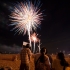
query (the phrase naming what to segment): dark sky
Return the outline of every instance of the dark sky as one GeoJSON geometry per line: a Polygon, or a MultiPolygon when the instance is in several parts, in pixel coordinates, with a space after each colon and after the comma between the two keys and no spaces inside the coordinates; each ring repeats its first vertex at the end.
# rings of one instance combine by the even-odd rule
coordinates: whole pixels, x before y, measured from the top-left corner
{"type": "MultiPolygon", "coordinates": [[[[56,0],[57,1],[53,0],[55,1],[51,0],[41,0],[42,6],[41,5],[41,10],[46,10],[42,13],[45,15],[47,15],[42,18],[44,19],[41,23],[41,29],[38,28],[37,30],[37,34],[38,33],[42,36],[40,37],[41,39],[42,45],[40,46],[46,46],[50,53],[51,51],[52,53],[54,52],[66,50],[64,51],[69,52],[70,50],[70,5],[68,1],[64,1],[56,0]]],[[[11,11],[8,9],[11,8],[12,4],[16,3],[17,1],[20,2],[23,0],[13,0],[15,1],[11,0],[2,0],[2,1],[0,0],[0,42],[1,46],[2,46],[6,45],[8,50],[8,47],[12,47],[15,43],[16,46],[22,46],[22,42],[24,41],[28,41],[27,35],[24,36],[21,34],[22,35],[18,35],[18,32],[15,36],[14,33],[15,35],[15,31],[9,31],[13,28],[9,26],[10,23],[8,15],[10,15],[11,11]]],[[[1,51],[0,49],[1,52],[4,48],[4,47],[1,48],[0,46],[1,51]]]]}

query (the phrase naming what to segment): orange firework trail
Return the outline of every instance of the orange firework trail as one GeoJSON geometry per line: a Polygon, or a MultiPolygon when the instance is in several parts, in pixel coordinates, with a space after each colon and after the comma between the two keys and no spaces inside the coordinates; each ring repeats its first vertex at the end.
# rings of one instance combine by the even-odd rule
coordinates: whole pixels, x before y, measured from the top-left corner
{"type": "Polygon", "coordinates": [[[35,52],[35,43],[39,41],[39,39],[37,37],[36,33],[33,33],[30,38],[33,43],[34,41],[34,48],[33,52],[35,52]]]}

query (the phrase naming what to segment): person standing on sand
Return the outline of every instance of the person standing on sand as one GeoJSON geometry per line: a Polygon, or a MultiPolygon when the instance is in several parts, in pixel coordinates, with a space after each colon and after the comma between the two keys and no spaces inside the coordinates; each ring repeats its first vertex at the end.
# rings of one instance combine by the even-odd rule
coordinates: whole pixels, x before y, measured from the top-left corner
{"type": "Polygon", "coordinates": [[[21,50],[20,55],[21,62],[20,66],[20,70],[29,70],[30,68],[30,63],[28,62],[30,62],[31,50],[29,48],[29,44],[28,44],[25,46],[23,45],[24,48],[21,50]]]}
{"type": "Polygon", "coordinates": [[[59,52],[56,57],[57,58],[53,60],[52,66],[53,70],[70,70],[69,64],[68,63],[65,58],[64,54],[61,52],[59,52]]]}
{"type": "Polygon", "coordinates": [[[35,70],[50,70],[50,65],[49,58],[46,54],[46,48],[42,48],[41,51],[40,55],[36,61],[35,64],[35,70]]]}

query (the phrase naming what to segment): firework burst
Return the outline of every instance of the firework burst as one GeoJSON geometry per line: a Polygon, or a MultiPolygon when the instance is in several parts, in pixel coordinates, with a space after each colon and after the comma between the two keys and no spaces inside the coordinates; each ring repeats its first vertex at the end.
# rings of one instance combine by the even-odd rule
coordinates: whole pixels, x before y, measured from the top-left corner
{"type": "Polygon", "coordinates": [[[10,16],[12,23],[11,25],[16,27],[13,28],[13,31],[14,29],[16,33],[19,32],[19,34],[23,34],[21,33],[26,34],[26,31],[28,33],[30,44],[31,46],[30,33],[33,31],[31,30],[36,30],[38,26],[39,25],[40,25],[42,18],[42,13],[39,8],[39,5],[35,6],[37,5],[34,6],[31,1],[23,3],[22,2],[18,4],[16,5],[18,6],[15,6],[13,11],[12,12],[10,16]],[[37,8],[37,6],[38,6],[38,7],[37,8]]]}

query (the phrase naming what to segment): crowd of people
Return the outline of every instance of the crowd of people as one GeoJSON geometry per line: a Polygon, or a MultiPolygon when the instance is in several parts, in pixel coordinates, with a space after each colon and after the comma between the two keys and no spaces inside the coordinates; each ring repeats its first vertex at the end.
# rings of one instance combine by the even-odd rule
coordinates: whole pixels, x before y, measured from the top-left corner
{"type": "MultiPolygon", "coordinates": [[[[20,58],[21,62],[19,70],[33,70],[31,69],[30,68],[30,64],[31,56],[34,56],[34,70],[70,70],[70,66],[66,60],[65,61],[65,57],[63,53],[61,52],[57,53],[56,57],[57,58],[53,60],[51,56],[47,53],[47,51],[46,47],[41,48],[40,53],[35,53],[34,55],[31,51],[29,44],[24,45],[26,46],[23,45],[23,47],[20,53],[20,58]]],[[[8,70],[12,70],[10,68],[6,68],[8,70]]],[[[0,70],[4,70],[4,68],[1,68],[0,70]]]]}
{"type": "Polygon", "coordinates": [[[63,53],[61,52],[58,53],[56,57],[56,59],[52,60],[52,57],[47,53],[47,49],[45,47],[41,48],[41,49],[40,53],[34,54],[32,53],[29,47],[29,45],[28,43],[25,47],[23,44],[23,48],[20,53],[21,64],[20,65],[20,70],[30,70],[30,58],[33,54],[34,56],[34,60],[35,70],[70,70],[68,62],[66,61],[63,53]]]}

